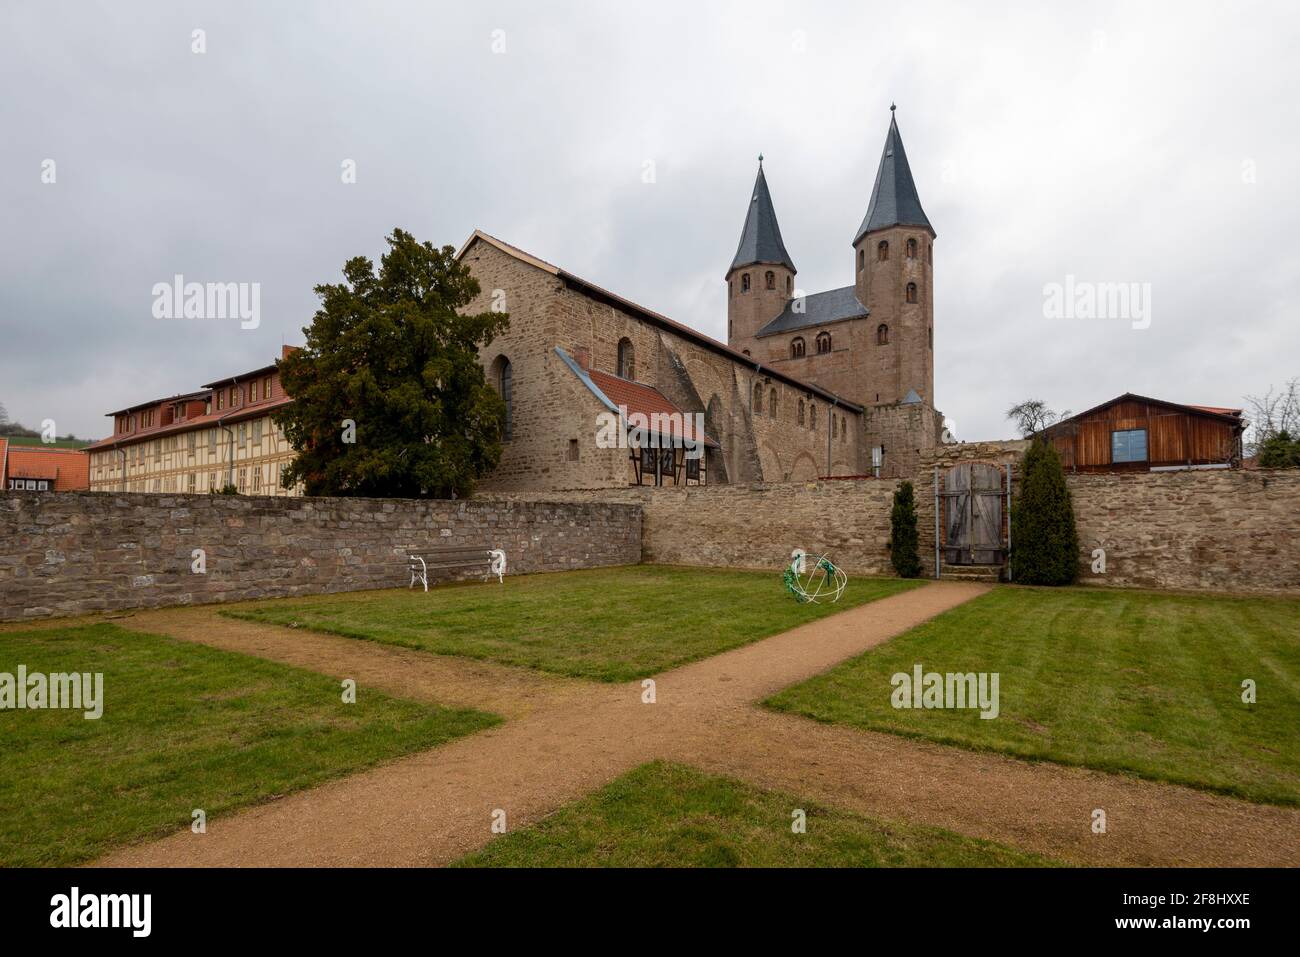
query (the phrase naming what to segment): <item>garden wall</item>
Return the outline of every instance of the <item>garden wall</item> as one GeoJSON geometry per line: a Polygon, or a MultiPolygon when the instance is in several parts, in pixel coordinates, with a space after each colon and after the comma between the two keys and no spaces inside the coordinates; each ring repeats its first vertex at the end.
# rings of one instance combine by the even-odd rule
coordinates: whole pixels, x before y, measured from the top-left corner
{"type": "Polygon", "coordinates": [[[100,611],[404,586],[409,582],[404,556],[408,551],[436,545],[482,545],[504,548],[511,573],[554,571],[639,562],[641,555],[641,513],[636,506],[587,502],[436,501],[82,492],[49,494],[0,494],[0,621],[100,611]],[[193,549],[205,550],[206,574],[192,571],[193,549]]]}
{"type": "MultiPolygon", "coordinates": [[[[1205,470],[1162,473],[1073,474],[1066,477],[1072,494],[1080,545],[1080,583],[1089,585],[1253,592],[1300,592],[1300,471],[1205,470]],[[1106,548],[1106,573],[1092,573],[1094,548],[1106,548]]],[[[795,546],[829,554],[851,573],[893,575],[887,549],[894,480],[856,480],[676,488],[636,488],[512,494],[509,500],[526,501],[542,497],[638,504],[643,512],[643,561],[663,563],[780,569],[795,546]]],[[[951,445],[927,457],[915,480],[923,576],[934,575],[933,471],[964,460],[1012,464],[1013,482],[1020,482],[1019,459],[1027,443],[1016,441],[951,445]]]]}
{"type": "Polygon", "coordinates": [[[1072,497],[1080,546],[1080,584],[1239,591],[1272,591],[1300,593],[1300,470],[1204,470],[1155,473],[1068,474],[1067,480],[1072,497]],[[1105,573],[1092,572],[1094,549],[1105,550],[1105,573]]]}
{"type": "Polygon", "coordinates": [[[676,488],[628,488],[537,493],[512,493],[505,498],[516,501],[561,497],[566,500],[618,502],[638,505],[642,513],[642,560],[655,563],[763,568],[777,571],[789,563],[791,551],[798,546],[813,554],[826,553],[851,573],[880,575],[893,573],[886,547],[895,481],[864,479],[676,488]]]}

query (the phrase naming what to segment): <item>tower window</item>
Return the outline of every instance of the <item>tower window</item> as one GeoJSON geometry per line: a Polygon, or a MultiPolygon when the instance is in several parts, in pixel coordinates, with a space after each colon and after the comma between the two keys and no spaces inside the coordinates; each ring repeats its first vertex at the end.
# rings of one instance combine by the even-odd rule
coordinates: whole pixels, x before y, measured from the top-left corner
{"type": "Polygon", "coordinates": [[[767,290],[775,290],[776,286],[775,279],[775,273],[770,270],[765,272],[765,282],[767,290]]]}
{"type": "Polygon", "coordinates": [[[617,359],[617,373],[620,377],[631,380],[635,379],[634,348],[631,340],[625,337],[618,342],[617,359]]]}
{"type": "Polygon", "coordinates": [[[858,249],[857,264],[858,271],[862,271],[865,266],[865,251],[861,249],[858,249]]]}
{"type": "Polygon", "coordinates": [[[763,387],[761,383],[756,383],[754,387],[753,400],[753,412],[757,414],[762,412],[763,400],[763,387]]]}
{"type": "Polygon", "coordinates": [[[917,285],[914,283],[908,283],[906,289],[906,301],[909,303],[918,303],[918,298],[917,285]]]}
{"type": "Polygon", "coordinates": [[[930,349],[933,349],[933,328],[929,326],[928,330],[928,345],[930,349]]]}
{"type": "Polygon", "coordinates": [[[887,241],[882,240],[878,243],[877,250],[877,255],[878,261],[887,261],[889,257],[889,245],[887,241]]]}
{"type": "Polygon", "coordinates": [[[832,346],[832,341],[830,333],[822,331],[816,336],[816,350],[818,354],[830,353],[832,346]]]}
{"type": "Polygon", "coordinates": [[[831,423],[831,430],[833,438],[838,436],[838,421],[836,416],[832,414],[830,417],[831,423]]]}
{"type": "Polygon", "coordinates": [[[909,238],[906,242],[906,254],[908,259],[916,259],[918,248],[917,241],[913,238],[909,238]]]}
{"type": "Polygon", "coordinates": [[[741,279],[741,289],[742,293],[747,293],[750,289],[750,275],[747,273],[743,273],[741,279]]]}
{"type": "Polygon", "coordinates": [[[792,277],[787,276],[786,283],[786,292],[789,296],[792,292],[792,277]]]}
{"type": "Polygon", "coordinates": [[[806,412],[804,400],[800,399],[798,402],[797,411],[797,421],[799,426],[803,426],[805,424],[806,412]]]}
{"type": "Polygon", "coordinates": [[[801,337],[797,337],[791,341],[791,358],[798,358],[803,357],[806,353],[805,340],[801,337]]]}
{"type": "Polygon", "coordinates": [[[878,326],[877,333],[877,345],[887,345],[889,340],[889,332],[887,324],[882,323],[878,326]]]}
{"type": "Polygon", "coordinates": [[[927,246],[927,258],[926,256],[927,264],[932,264],[932,244],[928,243],[927,246]]]}
{"type": "Polygon", "coordinates": [[[845,418],[841,416],[840,425],[840,437],[842,442],[846,441],[847,433],[847,426],[845,418]]]}
{"type": "Polygon", "coordinates": [[[774,419],[777,417],[777,392],[775,388],[770,390],[768,412],[770,417],[774,419]]]}
{"type": "Polygon", "coordinates": [[[811,430],[816,431],[817,429],[817,408],[815,404],[810,404],[809,411],[809,423],[811,430]]]}

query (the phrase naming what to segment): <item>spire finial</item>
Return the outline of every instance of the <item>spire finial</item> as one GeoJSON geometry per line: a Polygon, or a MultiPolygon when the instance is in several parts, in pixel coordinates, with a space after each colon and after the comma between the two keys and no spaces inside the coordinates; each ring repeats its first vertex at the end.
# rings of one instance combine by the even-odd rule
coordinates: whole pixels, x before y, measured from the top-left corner
{"type": "Polygon", "coordinates": [[[892,102],[891,103],[890,109],[891,113],[895,112],[896,108],[896,104],[892,102]]]}
{"type": "Polygon", "coordinates": [[[761,152],[758,156],[758,160],[760,168],[762,167],[762,162],[763,164],[764,157],[762,153],[761,152]]]}

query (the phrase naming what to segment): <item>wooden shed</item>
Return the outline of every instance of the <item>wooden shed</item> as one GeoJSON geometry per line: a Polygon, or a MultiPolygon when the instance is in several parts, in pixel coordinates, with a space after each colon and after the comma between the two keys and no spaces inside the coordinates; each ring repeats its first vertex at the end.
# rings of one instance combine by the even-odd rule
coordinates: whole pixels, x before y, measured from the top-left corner
{"type": "Polygon", "coordinates": [[[1167,469],[1239,467],[1242,456],[1242,434],[1245,426],[1241,409],[1186,405],[1128,393],[1061,421],[1042,431],[1042,435],[1053,443],[1060,454],[1064,469],[1083,472],[1163,470],[1167,469]]]}

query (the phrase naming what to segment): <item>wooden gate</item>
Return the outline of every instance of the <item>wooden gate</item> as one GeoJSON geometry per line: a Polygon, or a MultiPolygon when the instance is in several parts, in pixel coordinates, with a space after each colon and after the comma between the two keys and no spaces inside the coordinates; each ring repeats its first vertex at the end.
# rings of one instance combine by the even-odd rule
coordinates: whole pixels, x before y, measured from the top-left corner
{"type": "Polygon", "coordinates": [[[996,465],[985,463],[961,463],[948,469],[944,476],[942,491],[943,538],[942,542],[944,562],[954,565],[1001,565],[1006,558],[1006,520],[1004,504],[1007,494],[1004,471],[996,465]]]}

